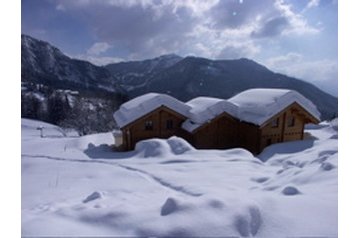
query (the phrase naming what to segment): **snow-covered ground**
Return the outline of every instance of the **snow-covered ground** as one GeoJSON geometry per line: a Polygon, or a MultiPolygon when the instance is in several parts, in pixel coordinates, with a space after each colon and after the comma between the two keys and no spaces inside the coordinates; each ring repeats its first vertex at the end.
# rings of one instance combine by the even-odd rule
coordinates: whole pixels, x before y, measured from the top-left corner
{"type": "Polygon", "coordinates": [[[62,131],[54,125],[22,118],[22,236],[210,236],[221,237],[225,236],[248,237],[337,237],[338,231],[338,188],[337,169],[338,163],[337,122],[320,124],[306,129],[311,135],[310,139],[272,145],[264,150],[256,159],[248,151],[240,149],[224,150],[196,150],[180,138],[173,137],[167,140],[154,139],[138,143],[136,151],[123,153],[111,151],[110,146],[114,142],[111,133],[98,134],[79,137],[65,137],[62,131]],[[44,126],[43,132],[44,136],[40,137],[39,126],[44,126]]]}

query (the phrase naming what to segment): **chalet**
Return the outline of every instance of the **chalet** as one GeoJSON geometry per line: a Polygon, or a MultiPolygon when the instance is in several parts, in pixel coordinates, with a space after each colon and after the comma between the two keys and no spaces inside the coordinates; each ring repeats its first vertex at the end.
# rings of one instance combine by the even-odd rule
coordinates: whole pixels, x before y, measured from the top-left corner
{"type": "Polygon", "coordinates": [[[195,147],[199,149],[225,149],[239,147],[245,148],[255,154],[260,153],[266,146],[276,143],[295,140],[303,140],[305,123],[318,123],[320,115],[314,104],[300,94],[293,90],[281,89],[250,89],[226,100],[207,97],[199,97],[184,103],[170,96],[163,94],[151,93],[143,95],[123,104],[113,115],[122,133],[114,133],[116,145],[120,145],[122,151],[133,150],[138,141],[151,138],[168,138],[174,135],[184,138],[195,147]]]}

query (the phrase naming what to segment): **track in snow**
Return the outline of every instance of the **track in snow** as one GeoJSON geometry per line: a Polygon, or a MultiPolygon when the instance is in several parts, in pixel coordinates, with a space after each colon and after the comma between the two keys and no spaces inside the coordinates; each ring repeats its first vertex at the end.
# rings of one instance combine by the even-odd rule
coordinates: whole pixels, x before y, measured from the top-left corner
{"type": "Polygon", "coordinates": [[[154,182],[164,187],[173,191],[181,193],[186,195],[191,196],[197,197],[203,195],[202,193],[193,192],[186,189],[182,186],[174,185],[146,171],[128,166],[123,165],[116,163],[112,163],[107,161],[99,160],[89,160],[73,159],[69,159],[60,157],[56,157],[44,155],[33,155],[24,154],[20,155],[23,157],[34,158],[41,158],[53,160],[72,162],[87,163],[95,163],[115,166],[126,170],[129,171],[135,172],[148,181],[154,182]]]}

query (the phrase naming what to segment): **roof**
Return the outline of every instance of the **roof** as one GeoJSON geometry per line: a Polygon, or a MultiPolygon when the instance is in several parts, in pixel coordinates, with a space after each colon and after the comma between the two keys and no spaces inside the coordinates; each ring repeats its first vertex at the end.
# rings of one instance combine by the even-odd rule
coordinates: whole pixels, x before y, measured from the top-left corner
{"type": "Polygon", "coordinates": [[[216,98],[206,97],[198,97],[186,103],[187,105],[191,107],[190,112],[190,120],[197,123],[203,123],[215,117],[221,113],[218,111],[222,111],[223,104],[227,104],[226,100],[216,98]]]}
{"type": "Polygon", "coordinates": [[[114,113],[114,118],[119,126],[123,127],[161,106],[165,106],[187,117],[187,120],[182,124],[182,128],[190,132],[192,132],[224,112],[240,120],[262,126],[266,121],[292,104],[296,102],[316,119],[319,121],[320,116],[319,112],[313,103],[294,90],[282,89],[269,89],[257,88],[244,91],[227,100],[209,97],[198,97],[184,103],[170,96],[164,94],[150,93],[141,96],[122,104],[119,110],[114,113]]]}
{"type": "Polygon", "coordinates": [[[185,103],[193,108],[190,111],[190,117],[183,123],[182,128],[190,132],[191,132],[198,128],[205,123],[213,119],[219,115],[225,112],[236,118],[236,113],[238,109],[237,106],[227,101],[228,100],[206,97],[199,97],[185,103]]]}
{"type": "Polygon", "coordinates": [[[184,103],[168,95],[155,93],[150,93],[137,97],[121,105],[119,109],[114,114],[114,118],[118,125],[121,128],[131,123],[161,106],[165,106],[170,109],[174,111],[187,117],[189,117],[189,113],[190,107],[184,103]]]}
{"type": "Polygon", "coordinates": [[[288,106],[295,102],[297,103],[313,116],[313,117],[319,121],[320,114],[316,107],[313,103],[297,92],[293,90],[283,89],[270,89],[257,88],[253,89],[247,90],[227,100],[238,106],[238,113],[237,117],[241,120],[252,123],[257,125],[261,125],[273,116],[278,113],[284,109],[288,106]]]}

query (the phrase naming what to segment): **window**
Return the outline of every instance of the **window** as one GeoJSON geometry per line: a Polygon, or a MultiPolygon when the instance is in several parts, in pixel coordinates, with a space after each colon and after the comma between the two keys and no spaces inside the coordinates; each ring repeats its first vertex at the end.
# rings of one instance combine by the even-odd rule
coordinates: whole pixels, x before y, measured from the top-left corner
{"type": "Polygon", "coordinates": [[[271,123],[271,127],[274,127],[272,128],[277,127],[279,126],[279,118],[274,119],[271,123]]]}
{"type": "Polygon", "coordinates": [[[270,138],[269,137],[266,141],[266,146],[268,146],[272,144],[272,139],[270,138]]]}
{"type": "Polygon", "coordinates": [[[288,119],[288,127],[293,127],[295,124],[295,118],[292,116],[291,115],[288,119]]]}
{"type": "Polygon", "coordinates": [[[149,131],[147,130],[153,130],[153,121],[149,120],[150,121],[145,121],[145,130],[149,131]]]}
{"type": "Polygon", "coordinates": [[[167,120],[166,123],[166,129],[168,130],[172,130],[173,128],[173,120],[167,120]]]}

